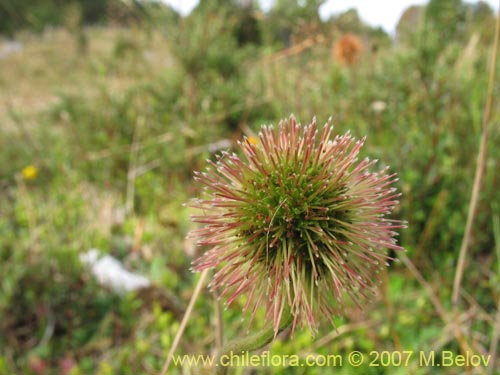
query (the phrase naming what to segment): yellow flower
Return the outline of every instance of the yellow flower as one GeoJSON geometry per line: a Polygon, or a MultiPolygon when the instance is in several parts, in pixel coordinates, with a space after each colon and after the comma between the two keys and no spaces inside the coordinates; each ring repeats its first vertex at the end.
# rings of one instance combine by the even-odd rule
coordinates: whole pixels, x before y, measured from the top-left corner
{"type": "Polygon", "coordinates": [[[254,146],[256,146],[258,143],[258,138],[251,136],[249,137],[248,138],[248,142],[254,146]]]}
{"type": "Polygon", "coordinates": [[[34,180],[37,176],[38,171],[36,167],[32,165],[28,165],[22,169],[22,175],[25,180],[34,180]]]}

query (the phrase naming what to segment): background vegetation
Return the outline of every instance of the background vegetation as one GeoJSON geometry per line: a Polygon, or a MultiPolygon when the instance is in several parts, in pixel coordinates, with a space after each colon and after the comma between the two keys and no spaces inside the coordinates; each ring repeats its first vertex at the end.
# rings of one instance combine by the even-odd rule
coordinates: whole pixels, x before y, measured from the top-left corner
{"type": "MultiPolygon", "coordinates": [[[[354,10],[322,21],[317,14],[321,1],[277,1],[267,14],[250,2],[204,0],[187,18],[158,3],[107,1],[4,1],[0,3],[0,32],[4,33],[0,54],[0,374],[70,375],[85,374],[157,374],[164,362],[198,277],[187,270],[199,250],[185,236],[191,227],[188,209],[182,205],[201,190],[192,180],[192,171],[201,169],[219,148],[233,147],[236,140],[293,113],[303,124],[316,115],[321,124],[331,115],[339,133],[349,130],[357,137],[368,136],[364,153],[388,166],[400,176],[401,205],[394,217],[407,220],[410,226],[400,234],[400,244],[408,250],[381,275],[380,295],[361,311],[352,305],[338,321],[338,332],[326,324],[314,339],[306,331],[282,337],[270,346],[273,354],[346,354],[352,351],[447,350],[497,356],[494,331],[499,329],[500,273],[499,112],[493,111],[487,147],[485,173],[460,292],[460,307],[453,311],[452,288],[472,187],[487,89],[488,60],[493,39],[495,15],[486,3],[465,4],[460,0],[431,0],[427,7],[410,7],[404,14],[393,37],[363,23],[354,10]],[[121,296],[99,285],[78,258],[91,247],[118,258],[128,269],[148,277],[155,286],[121,296]],[[361,47],[350,62],[332,48],[346,32],[355,34],[361,47]]],[[[206,289],[198,300],[177,354],[209,354],[216,348],[217,300],[206,289]]],[[[495,373],[495,369],[420,368],[416,359],[407,368],[359,367],[360,374],[495,373]]],[[[243,300],[223,311],[224,335],[229,339],[247,331],[240,314],[243,300]]],[[[324,374],[325,368],[236,368],[234,374],[324,374]]],[[[169,374],[203,373],[202,369],[172,367],[169,374]]],[[[350,365],[334,369],[337,374],[354,373],[350,365]]],[[[497,82],[494,87],[494,109],[500,89],[497,82]]]]}

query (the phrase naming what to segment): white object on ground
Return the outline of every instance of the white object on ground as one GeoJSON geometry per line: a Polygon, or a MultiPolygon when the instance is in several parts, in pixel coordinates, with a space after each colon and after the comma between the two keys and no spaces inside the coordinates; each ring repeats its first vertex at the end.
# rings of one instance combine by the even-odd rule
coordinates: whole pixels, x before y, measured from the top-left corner
{"type": "Polygon", "coordinates": [[[151,281],[143,276],[127,271],[119,260],[111,256],[107,255],[100,257],[99,251],[93,248],[84,253],[80,254],[79,258],[82,263],[90,268],[92,273],[96,278],[99,283],[103,286],[108,287],[115,292],[121,294],[147,287],[151,285],[151,281]]]}

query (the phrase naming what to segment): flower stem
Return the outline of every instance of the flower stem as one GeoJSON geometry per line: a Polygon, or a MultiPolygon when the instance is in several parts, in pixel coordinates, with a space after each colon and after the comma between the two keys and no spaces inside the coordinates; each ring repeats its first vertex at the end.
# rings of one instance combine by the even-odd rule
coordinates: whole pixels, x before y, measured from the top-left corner
{"type": "MultiPolygon", "coordinates": [[[[294,319],[288,307],[285,307],[280,322],[278,332],[275,333],[273,325],[264,328],[259,331],[242,338],[236,339],[225,344],[218,353],[218,363],[223,356],[227,356],[227,358],[231,358],[233,356],[237,356],[242,355],[246,352],[253,351],[263,347],[269,343],[275,338],[277,334],[281,332],[290,326],[294,319]]],[[[221,363],[216,369],[216,375],[226,375],[229,366],[222,365],[225,363],[221,363]]]]}

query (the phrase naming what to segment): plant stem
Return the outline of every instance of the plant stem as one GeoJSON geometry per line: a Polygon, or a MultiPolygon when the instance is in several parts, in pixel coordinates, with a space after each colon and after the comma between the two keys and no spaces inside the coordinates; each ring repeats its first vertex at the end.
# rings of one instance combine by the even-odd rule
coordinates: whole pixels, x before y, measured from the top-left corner
{"type": "Polygon", "coordinates": [[[473,229],[473,226],[486,164],[489,123],[490,123],[495,79],[495,75],[497,64],[498,49],[500,36],[500,9],[496,18],[495,35],[492,48],[489,77],[486,100],[482,121],[482,130],[477,158],[477,163],[472,191],[469,206],[465,230],[462,241],[454,279],[452,294],[453,318],[455,322],[455,336],[461,347],[463,355],[466,351],[464,335],[459,317],[459,308],[461,283],[465,268],[465,264],[468,250],[473,229]]]}
{"type": "Polygon", "coordinates": [[[204,270],[201,275],[199,279],[183,318],[180,325],[171,348],[169,352],[161,373],[161,375],[166,375],[174,355],[176,349],[179,343],[185,329],[194,307],[194,305],[199,295],[204,284],[204,282],[208,274],[208,270],[204,270]]]}
{"type": "Polygon", "coordinates": [[[489,122],[490,122],[493,96],[493,91],[495,80],[500,30],[500,11],[498,12],[495,30],[495,38],[493,43],[491,56],[489,78],[486,101],[483,114],[482,125],[482,131],[477,159],[477,163],[473,187],[469,207],[465,231],[461,245],[455,276],[452,295],[452,301],[455,312],[458,310],[460,286],[465,266],[466,257],[472,232],[472,228],[478,201],[486,163],[486,158],[488,134],[489,122]]]}
{"type": "Polygon", "coordinates": [[[290,326],[294,318],[290,311],[288,305],[283,312],[278,331],[275,333],[273,325],[266,327],[261,330],[245,337],[238,339],[236,339],[224,345],[219,352],[218,359],[219,366],[216,369],[216,375],[226,375],[229,367],[219,363],[221,358],[224,356],[228,357],[241,355],[248,351],[253,351],[263,347],[269,343],[281,332],[290,326]]]}

